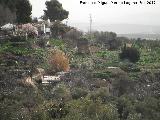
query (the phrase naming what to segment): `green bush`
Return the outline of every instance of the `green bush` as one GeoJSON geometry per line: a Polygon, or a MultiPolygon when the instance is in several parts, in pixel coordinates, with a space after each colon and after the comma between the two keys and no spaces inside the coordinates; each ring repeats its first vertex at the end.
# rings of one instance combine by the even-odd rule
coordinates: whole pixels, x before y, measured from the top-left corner
{"type": "Polygon", "coordinates": [[[9,41],[12,42],[25,42],[26,40],[26,38],[21,36],[12,36],[9,41]]]}
{"type": "Polygon", "coordinates": [[[79,120],[119,120],[118,115],[118,113],[116,109],[115,105],[111,104],[101,104],[101,102],[100,101],[94,102],[85,98],[86,99],[82,99],[71,101],[68,103],[69,107],[69,112],[65,118],[64,120],[74,120],[72,119],[79,120]]]}
{"type": "Polygon", "coordinates": [[[13,44],[9,42],[10,43],[8,43],[1,45],[0,52],[1,53],[11,53],[17,55],[27,55],[31,53],[32,52],[31,49],[27,48],[28,47],[24,47],[14,46],[13,44]]]}
{"type": "Polygon", "coordinates": [[[159,102],[160,102],[159,100],[152,97],[148,97],[146,98],[142,101],[138,102],[135,106],[136,108],[136,112],[141,114],[142,115],[141,119],[142,118],[141,120],[159,120],[160,118],[160,107],[159,102]]]}
{"type": "Polygon", "coordinates": [[[36,44],[42,48],[45,48],[46,44],[47,43],[45,39],[41,39],[37,41],[36,44]]]}
{"type": "Polygon", "coordinates": [[[63,101],[67,101],[71,99],[71,95],[70,90],[67,86],[63,84],[59,84],[59,85],[55,87],[52,91],[52,93],[55,99],[60,100],[64,99],[63,100],[63,101]]]}
{"type": "Polygon", "coordinates": [[[64,104],[66,103],[62,102],[58,103],[60,104],[53,104],[55,105],[51,106],[50,110],[49,108],[48,111],[50,118],[56,119],[54,118],[58,119],[63,118],[68,114],[69,110],[68,106],[64,104]]]}
{"type": "Polygon", "coordinates": [[[122,62],[119,64],[120,68],[126,72],[140,72],[140,68],[135,64],[132,63],[128,61],[123,61],[125,62],[122,62]]]}
{"type": "Polygon", "coordinates": [[[122,51],[119,55],[120,59],[124,60],[122,59],[128,59],[130,61],[134,63],[138,61],[140,58],[140,53],[136,48],[128,47],[126,49],[126,46],[123,50],[122,48],[122,51]]]}
{"type": "Polygon", "coordinates": [[[106,79],[111,77],[111,72],[107,71],[105,72],[101,72],[93,73],[93,77],[96,78],[106,79]]]}
{"type": "Polygon", "coordinates": [[[48,114],[46,114],[48,113],[42,110],[40,110],[40,107],[38,111],[36,111],[32,112],[31,117],[32,120],[45,120],[50,119],[48,114]]]}
{"type": "Polygon", "coordinates": [[[106,102],[107,99],[110,95],[109,90],[110,89],[106,87],[102,87],[100,88],[95,92],[91,94],[90,99],[94,101],[96,101],[100,98],[102,102],[106,102]]]}
{"type": "Polygon", "coordinates": [[[71,93],[73,99],[78,99],[82,97],[84,97],[89,93],[87,91],[80,88],[75,88],[71,93]]]}
{"type": "Polygon", "coordinates": [[[65,44],[63,40],[59,39],[50,39],[49,42],[51,45],[52,46],[54,46],[55,48],[55,46],[59,49],[64,51],[65,49],[65,44]]]}

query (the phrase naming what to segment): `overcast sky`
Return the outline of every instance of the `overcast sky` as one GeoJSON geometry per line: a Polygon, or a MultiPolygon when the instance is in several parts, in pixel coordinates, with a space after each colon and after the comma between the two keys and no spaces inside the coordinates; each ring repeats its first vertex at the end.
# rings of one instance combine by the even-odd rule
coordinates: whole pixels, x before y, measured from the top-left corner
{"type": "MultiPolygon", "coordinates": [[[[89,14],[91,13],[93,18],[93,22],[96,23],[116,24],[122,23],[135,24],[154,25],[160,25],[160,1],[156,0],[155,0],[155,4],[151,5],[148,5],[146,4],[147,0],[125,0],[128,1],[137,1],[138,3],[138,5],[133,5],[135,4],[129,5],[123,5],[119,3],[118,5],[114,5],[110,3],[112,1],[110,0],[103,0],[101,1],[108,2],[108,4],[102,6],[102,5],[97,2],[102,0],[81,0],[88,3],[89,4],[85,5],[80,4],[80,0],[59,0],[60,3],[62,3],[64,10],[65,8],[68,12],[69,10],[69,17],[68,22],[71,23],[85,23],[89,22],[89,14]],[[98,3],[94,5],[90,3],[92,2],[91,1],[96,2],[98,3]],[[139,1],[142,1],[143,3],[144,4],[140,4],[139,1]]],[[[45,8],[45,1],[47,0],[30,0],[31,3],[33,8],[32,15],[38,17],[40,17],[42,14],[43,16],[43,11],[45,8]]],[[[114,1],[118,1],[116,2],[125,1],[123,0],[111,0],[114,1]]]]}

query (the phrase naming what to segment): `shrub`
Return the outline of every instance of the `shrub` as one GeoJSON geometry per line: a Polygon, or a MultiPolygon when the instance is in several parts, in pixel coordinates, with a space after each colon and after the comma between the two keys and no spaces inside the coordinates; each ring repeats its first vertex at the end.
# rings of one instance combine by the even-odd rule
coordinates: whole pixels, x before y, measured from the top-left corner
{"type": "Polygon", "coordinates": [[[25,36],[27,32],[28,36],[28,37],[33,38],[37,36],[38,35],[38,31],[37,28],[32,25],[33,24],[27,23],[29,24],[23,24],[16,27],[18,28],[16,32],[18,34],[16,35],[25,36]]]}
{"type": "Polygon", "coordinates": [[[50,110],[48,111],[50,116],[52,117],[50,118],[56,119],[54,118],[59,119],[63,118],[68,114],[69,110],[68,106],[66,106],[64,102],[59,103],[58,105],[54,105],[50,108],[52,109],[48,109],[50,110]]]}
{"type": "Polygon", "coordinates": [[[55,99],[57,99],[59,101],[60,100],[67,101],[71,99],[71,95],[69,87],[68,89],[67,86],[63,84],[60,84],[57,86],[53,89],[52,88],[52,93],[55,99]]]}
{"type": "Polygon", "coordinates": [[[97,78],[106,79],[111,77],[111,72],[107,71],[105,72],[101,72],[93,73],[93,77],[97,78]]]}
{"type": "Polygon", "coordinates": [[[119,67],[126,72],[139,72],[140,70],[139,66],[136,65],[136,64],[129,62],[131,61],[125,60],[127,61],[120,62],[119,67]]]}
{"type": "Polygon", "coordinates": [[[73,100],[74,99],[78,99],[82,97],[84,97],[88,94],[87,91],[80,88],[77,88],[75,89],[71,92],[73,100]]]}
{"type": "Polygon", "coordinates": [[[112,77],[114,77],[111,82],[112,82],[112,87],[111,91],[113,95],[114,96],[118,96],[118,97],[123,95],[126,94],[130,94],[134,92],[134,88],[135,84],[134,81],[132,81],[128,75],[129,74],[123,73],[117,73],[112,77]]]}
{"type": "Polygon", "coordinates": [[[26,42],[26,38],[23,36],[12,36],[10,39],[11,42],[26,42]]]}
{"type": "Polygon", "coordinates": [[[69,107],[69,112],[65,118],[64,120],[72,120],[70,119],[79,120],[119,120],[118,115],[118,113],[116,109],[116,106],[112,104],[101,104],[101,102],[100,101],[94,102],[85,98],[86,99],[81,99],[72,101],[67,104],[71,107],[69,107]]]}
{"type": "Polygon", "coordinates": [[[63,40],[59,39],[50,39],[49,42],[51,45],[52,46],[56,47],[55,46],[59,49],[62,50],[64,50],[65,46],[65,44],[63,40]]]}
{"type": "Polygon", "coordinates": [[[55,51],[51,51],[51,53],[49,57],[49,64],[51,65],[50,70],[52,72],[56,72],[65,71],[65,72],[69,70],[69,59],[67,57],[62,51],[58,50],[53,50],[55,51]]]}
{"type": "Polygon", "coordinates": [[[141,117],[141,120],[143,119],[144,120],[159,120],[160,118],[160,113],[159,104],[159,100],[154,98],[155,97],[146,97],[144,100],[139,102],[135,104],[135,108],[137,113],[140,113],[141,117]]]}
{"type": "Polygon", "coordinates": [[[139,51],[135,48],[129,47],[122,49],[122,51],[119,55],[120,59],[123,59],[121,60],[126,59],[127,59],[132,62],[134,63],[138,61],[140,59],[140,55],[139,51]]]}
{"type": "Polygon", "coordinates": [[[101,101],[104,102],[105,102],[110,95],[109,90],[110,89],[106,87],[102,87],[100,88],[95,92],[91,94],[90,99],[94,101],[96,101],[100,98],[101,101]]]}
{"type": "Polygon", "coordinates": [[[44,111],[39,108],[38,110],[32,112],[31,116],[32,120],[42,120],[49,119],[49,116],[46,111],[44,111]]]}
{"type": "Polygon", "coordinates": [[[45,48],[46,44],[47,43],[45,39],[41,39],[37,41],[37,45],[41,47],[41,48],[45,48]]]}
{"type": "Polygon", "coordinates": [[[133,114],[137,114],[136,113],[134,110],[135,105],[134,107],[135,100],[134,97],[129,96],[123,95],[125,96],[118,97],[116,101],[116,107],[119,114],[119,116],[120,120],[129,120],[127,119],[132,120],[140,120],[135,118],[138,118],[138,116],[133,114]],[[133,118],[135,119],[132,119],[133,118]]]}

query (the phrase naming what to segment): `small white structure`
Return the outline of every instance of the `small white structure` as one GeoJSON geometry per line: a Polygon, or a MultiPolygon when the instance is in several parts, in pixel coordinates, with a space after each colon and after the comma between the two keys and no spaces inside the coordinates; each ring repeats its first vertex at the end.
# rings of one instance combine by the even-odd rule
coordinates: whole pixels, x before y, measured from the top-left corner
{"type": "Polygon", "coordinates": [[[119,67],[106,67],[109,69],[117,69],[119,67]]]}
{"type": "Polygon", "coordinates": [[[60,76],[43,76],[42,80],[42,84],[47,84],[56,82],[60,82],[60,76]]]}
{"type": "Polygon", "coordinates": [[[39,25],[40,29],[39,29],[41,33],[43,33],[45,35],[51,35],[51,29],[50,28],[51,24],[49,18],[47,21],[41,20],[43,21],[39,21],[39,25]]]}
{"type": "Polygon", "coordinates": [[[63,72],[57,72],[56,75],[59,76],[63,76],[67,73],[69,72],[65,72],[61,71],[63,72]]]}
{"type": "Polygon", "coordinates": [[[51,32],[50,28],[46,28],[46,31],[45,32],[50,34],[51,32]]]}

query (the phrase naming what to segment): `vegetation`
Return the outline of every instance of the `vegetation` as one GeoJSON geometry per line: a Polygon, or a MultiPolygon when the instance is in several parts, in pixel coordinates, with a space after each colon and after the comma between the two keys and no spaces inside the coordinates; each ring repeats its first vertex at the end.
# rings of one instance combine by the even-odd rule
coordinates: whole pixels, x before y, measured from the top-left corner
{"type": "MultiPolygon", "coordinates": [[[[27,38],[22,35],[16,36],[11,35],[0,39],[0,119],[5,120],[19,119],[20,120],[159,120],[160,118],[160,41],[146,40],[137,39],[133,40],[122,37],[117,37],[116,33],[110,32],[94,32],[91,36],[89,33],[85,34],[82,32],[61,23],[57,21],[68,17],[67,13],[63,13],[64,11],[61,5],[55,0],[53,0],[46,3],[48,6],[48,10],[46,10],[46,15],[50,13],[50,6],[54,10],[61,10],[47,17],[52,19],[55,23],[51,27],[54,36],[47,37],[41,36],[38,38],[27,38]],[[52,82],[47,84],[42,83],[43,79],[43,76],[51,76],[57,77],[61,80],[56,81],[52,80],[52,82]],[[125,42],[126,47],[122,48],[125,42]],[[60,18],[54,16],[56,15],[60,16],[60,18]],[[63,15],[59,14],[61,11],[63,15]],[[62,33],[61,37],[58,36],[62,33]]],[[[6,0],[6,9],[14,9],[13,2],[12,0],[6,0]]],[[[24,16],[24,19],[21,18],[22,22],[30,20],[24,16]]],[[[1,0],[0,3],[5,2],[1,0]]],[[[3,19],[2,22],[4,24],[3,19]]]]}
{"type": "Polygon", "coordinates": [[[29,1],[27,0],[17,0],[16,7],[16,13],[17,21],[16,19],[17,23],[24,23],[22,24],[27,23],[31,22],[31,16],[32,12],[31,14],[32,8],[32,7],[29,1]]]}
{"type": "Polygon", "coordinates": [[[13,0],[15,1],[11,0],[0,0],[0,17],[1,15],[0,25],[2,25],[6,24],[10,22],[11,23],[27,23],[31,22],[31,14],[32,8],[30,2],[27,0],[13,0]]]}
{"type": "Polygon", "coordinates": [[[129,47],[122,49],[122,53],[120,53],[120,59],[127,59],[131,61],[132,62],[136,62],[140,59],[140,55],[139,51],[135,48],[129,47]]]}
{"type": "Polygon", "coordinates": [[[53,52],[52,50],[48,59],[50,66],[51,64],[50,71],[52,71],[54,74],[54,72],[57,73],[55,72],[68,71],[69,69],[69,61],[67,57],[62,51],[58,50],[54,50],[53,52]]]}
{"type": "Polygon", "coordinates": [[[117,40],[120,38],[118,38],[116,33],[112,32],[99,32],[97,31],[93,33],[93,36],[97,44],[98,43],[99,43],[106,46],[108,49],[113,50],[117,49],[121,46],[121,42],[123,41],[117,40]]]}
{"type": "MultiPolygon", "coordinates": [[[[90,119],[99,120],[146,120],[148,119],[159,120],[159,112],[160,114],[159,105],[159,80],[160,76],[159,75],[160,71],[158,69],[159,63],[159,59],[153,60],[153,58],[159,58],[159,47],[152,47],[151,53],[146,46],[139,45],[137,41],[133,41],[132,55],[134,55],[134,49],[136,52],[138,48],[141,53],[141,56],[139,62],[134,62],[127,60],[121,61],[119,57],[120,50],[110,51],[100,47],[97,52],[90,52],[93,54],[78,54],[65,40],[50,39],[51,48],[46,48],[46,46],[37,48],[32,48],[33,44],[39,45],[35,39],[29,39],[27,40],[23,38],[13,38],[5,41],[1,46],[0,54],[1,56],[1,70],[0,79],[1,83],[0,104],[0,114],[3,119],[17,118],[32,119],[60,119],[64,120],[77,119],[92,120],[90,119]],[[36,87],[30,86],[31,87],[19,83],[18,79],[22,79],[26,76],[30,76],[30,73],[24,73],[22,74],[9,71],[14,70],[13,66],[19,68],[23,66],[25,67],[29,64],[32,71],[32,75],[36,74],[35,68],[39,67],[44,68],[46,73],[52,75],[59,71],[67,71],[70,66],[71,71],[61,78],[62,82],[58,83],[50,84],[46,86],[33,80],[36,87]],[[21,42],[26,42],[29,49],[24,45],[13,44],[12,41],[21,42]],[[27,59],[32,63],[26,63],[20,62],[23,57],[23,61],[28,57],[32,57],[27,59]],[[5,64],[6,67],[3,66],[7,59],[10,62],[16,58],[12,64],[5,64]],[[26,52],[20,48],[26,49],[26,52]]],[[[158,41],[145,41],[147,46],[153,43],[158,41]]],[[[94,48],[95,48],[99,45],[96,44],[94,48]]]]}
{"type": "Polygon", "coordinates": [[[48,18],[52,21],[59,20],[61,21],[67,18],[68,18],[68,16],[69,12],[63,9],[61,2],[60,4],[59,1],[55,0],[50,0],[52,1],[47,1],[46,4],[47,10],[44,10],[45,13],[44,18],[48,18]]]}
{"type": "Polygon", "coordinates": [[[57,38],[61,36],[63,39],[64,34],[68,32],[71,28],[66,25],[61,23],[60,21],[58,21],[54,22],[54,23],[51,27],[52,36],[55,38],[57,38]]]}

